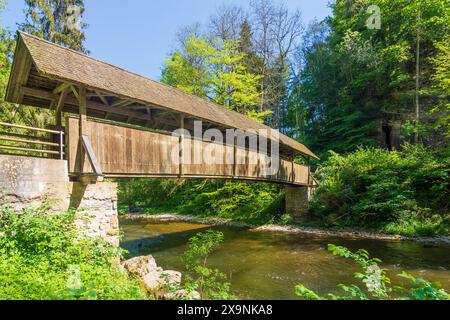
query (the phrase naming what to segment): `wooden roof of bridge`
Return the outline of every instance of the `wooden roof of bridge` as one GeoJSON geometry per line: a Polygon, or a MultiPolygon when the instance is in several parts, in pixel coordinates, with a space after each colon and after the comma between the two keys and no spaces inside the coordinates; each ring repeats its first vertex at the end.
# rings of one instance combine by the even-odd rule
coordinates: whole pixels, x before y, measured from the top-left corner
{"type": "MultiPolygon", "coordinates": [[[[270,129],[270,128],[246,116],[206,100],[136,74],[77,52],[19,31],[19,40],[17,45],[13,68],[7,90],[6,100],[13,103],[20,103],[45,108],[51,108],[57,97],[55,90],[64,83],[83,86],[99,95],[95,98],[88,102],[87,111],[91,110],[93,116],[103,118],[110,112],[116,114],[120,113],[129,118],[146,119],[147,113],[135,111],[143,106],[148,110],[153,107],[160,112],[165,110],[177,114],[182,114],[196,120],[200,120],[220,127],[247,130],[270,129]],[[107,96],[114,97],[117,101],[112,100],[107,96]]],[[[280,141],[282,146],[293,153],[306,155],[318,159],[316,155],[302,144],[280,133],[280,141]]],[[[76,102],[69,97],[64,106],[63,111],[77,113],[76,102]]]]}

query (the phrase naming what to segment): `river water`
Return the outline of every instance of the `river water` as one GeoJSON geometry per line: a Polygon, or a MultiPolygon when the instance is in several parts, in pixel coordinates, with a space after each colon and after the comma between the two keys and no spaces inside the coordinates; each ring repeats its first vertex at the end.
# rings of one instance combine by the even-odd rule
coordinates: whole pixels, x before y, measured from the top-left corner
{"type": "MultiPolygon", "coordinates": [[[[386,269],[395,283],[403,280],[396,276],[403,270],[431,281],[439,281],[446,290],[450,292],[450,245],[428,245],[421,243],[392,241],[351,239],[323,236],[252,231],[244,228],[226,227],[211,227],[223,232],[225,237],[224,244],[209,257],[209,265],[217,268],[228,275],[233,293],[242,299],[297,299],[293,292],[296,285],[301,283],[321,294],[342,292],[336,289],[336,285],[357,283],[352,274],[360,270],[351,261],[333,256],[326,250],[328,243],[345,246],[352,250],[363,248],[369,251],[371,256],[383,259],[382,267],[386,269]]],[[[186,248],[187,240],[196,233],[212,228],[207,225],[177,222],[159,222],[143,219],[131,220],[121,219],[121,226],[124,236],[121,246],[129,251],[129,256],[152,254],[162,269],[184,271],[180,258],[186,248]]]]}

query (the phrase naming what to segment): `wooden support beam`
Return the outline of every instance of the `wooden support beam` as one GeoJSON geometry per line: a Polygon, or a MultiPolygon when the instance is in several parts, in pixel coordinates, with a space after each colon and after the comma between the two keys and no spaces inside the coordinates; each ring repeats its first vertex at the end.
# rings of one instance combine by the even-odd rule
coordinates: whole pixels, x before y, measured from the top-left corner
{"type": "MultiPolygon", "coordinates": [[[[80,102],[80,98],[79,94],[76,89],[72,84],[70,87],[70,88],[72,92],[78,101],[80,102]]],[[[86,100],[86,95],[85,98],[86,100]]]]}
{"type": "Polygon", "coordinates": [[[233,167],[233,177],[237,177],[237,154],[238,150],[237,139],[237,135],[235,130],[234,134],[234,138],[233,153],[234,162],[233,167]]]}
{"type": "Polygon", "coordinates": [[[292,182],[295,182],[295,170],[294,172],[295,168],[295,161],[294,163],[295,157],[293,153],[292,155],[292,166],[291,168],[292,172],[291,174],[292,182]]]}
{"type": "Polygon", "coordinates": [[[72,84],[66,82],[64,83],[63,83],[58,86],[53,90],[53,94],[58,94],[64,91],[70,87],[71,85],[72,84]]]}
{"type": "Polygon", "coordinates": [[[80,123],[80,136],[86,134],[87,132],[87,105],[86,94],[86,90],[84,87],[80,87],[79,90],[79,103],[80,123]]]}
{"type": "Polygon", "coordinates": [[[184,154],[184,135],[185,119],[184,115],[180,115],[179,118],[179,125],[181,132],[179,139],[179,153],[180,151],[179,158],[179,172],[180,178],[183,174],[184,154]]]}
{"type": "Polygon", "coordinates": [[[314,182],[312,178],[311,171],[311,157],[307,157],[308,174],[308,185],[313,186],[314,184],[314,182]]]}
{"type": "Polygon", "coordinates": [[[124,107],[130,105],[134,103],[134,101],[128,100],[120,100],[116,102],[111,105],[113,107],[124,107]]]}
{"type": "Polygon", "coordinates": [[[57,103],[55,107],[56,113],[58,113],[62,111],[62,108],[64,104],[65,98],[66,98],[68,93],[66,87],[60,94],[57,103]]]}
{"type": "Polygon", "coordinates": [[[109,104],[107,100],[101,93],[96,90],[97,91],[95,91],[97,95],[104,105],[105,104],[107,106],[109,106],[109,104]]]}
{"type": "Polygon", "coordinates": [[[152,110],[150,108],[146,108],[147,114],[149,118],[146,123],[147,128],[148,127],[153,125],[153,121],[152,110]]]}
{"type": "Polygon", "coordinates": [[[56,125],[59,130],[62,130],[62,121],[63,113],[62,111],[67,94],[68,93],[67,88],[61,92],[57,103],[55,109],[56,109],[55,113],[56,121],[56,125]]]}
{"type": "Polygon", "coordinates": [[[79,174],[83,174],[84,170],[85,158],[85,150],[83,146],[83,136],[88,134],[87,111],[86,89],[83,87],[79,87],[79,95],[78,99],[79,103],[79,113],[80,117],[79,126],[79,145],[78,149],[80,162],[79,163],[80,167],[79,168],[79,174]]]}
{"type": "Polygon", "coordinates": [[[54,94],[51,92],[39,89],[32,88],[24,86],[22,86],[21,89],[21,94],[24,95],[41,98],[44,99],[52,101],[56,101],[58,99],[58,95],[54,94]]]}
{"type": "Polygon", "coordinates": [[[129,102],[125,103],[124,104],[119,106],[120,108],[124,108],[134,104],[136,102],[132,101],[127,101],[129,102]]]}
{"type": "Polygon", "coordinates": [[[20,37],[19,38],[17,44],[15,53],[15,57],[12,68],[10,82],[7,87],[6,97],[10,97],[9,101],[15,103],[21,103],[23,98],[21,87],[26,85],[31,69],[32,64],[32,60],[30,55],[25,53],[26,52],[25,45],[20,37]]]}
{"type": "MultiPolygon", "coordinates": [[[[154,118],[142,112],[121,108],[117,108],[110,106],[109,107],[99,103],[92,101],[88,101],[88,108],[91,109],[108,113],[113,114],[128,116],[130,116],[136,119],[150,121],[156,120],[154,118]]],[[[160,119],[160,123],[164,123],[174,128],[178,128],[178,122],[170,119],[160,119]]],[[[78,105],[78,101],[72,97],[67,97],[66,104],[78,105]]]]}
{"type": "Polygon", "coordinates": [[[99,165],[96,157],[87,135],[83,135],[82,137],[82,141],[83,147],[87,154],[90,163],[96,176],[100,178],[104,176],[101,169],[99,165]]]}
{"type": "MultiPolygon", "coordinates": [[[[127,116],[135,119],[144,120],[151,123],[153,125],[158,126],[161,124],[166,125],[172,128],[179,128],[179,122],[172,119],[164,117],[164,113],[155,117],[152,111],[150,115],[137,111],[130,110],[130,109],[107,106],[103,104],[92,101],[86,101],[87,96],[85,93],[84,98],[85,102],[84,105],[91,109],[107,113],[127,116]]],[[[61,96],[49,91],[26,87],[22,87],[22,93],[31,96],[39,97],[51,101],[58,101],[58,104],[61,96]]],[[[68,95],[68,90],[63,102],[61,102],[61,108],[64,109],[64,103],[79,106],[81,98],[79,93],[73,85],[69,86],[76,99],[68,95]]],[[[188,126],[184,125],[190,130],[193,130],[193,125],[188,126]]],[[[154,108],[146,107],[146,109],[152,109],[154,108]]],[[[59,106],[56,103],[56,108],[59,106]]]]}

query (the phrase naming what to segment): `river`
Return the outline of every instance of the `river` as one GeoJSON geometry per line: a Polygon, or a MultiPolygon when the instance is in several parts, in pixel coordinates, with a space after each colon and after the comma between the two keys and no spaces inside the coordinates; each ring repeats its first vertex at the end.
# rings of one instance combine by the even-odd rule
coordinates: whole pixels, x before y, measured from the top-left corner
{"type": "Polygon", "coordinates": [[[446,290],[450,292],[450,245],[442,244],[438,245],[413,242],[337,238],[328,236],[252,231],[244,228],[228,227],[211,227],[207,225],[181,222],[160,222],[144,219],[129,220],[121,219],[121,226],[124,236],[121,246],[129,251],[128,256],[152,254],[163,269],[184,271],[180,258],[186,248],[187,240],[196,233],[212,228],[222,231],[225,237],[223,245],[211,255],[208,261],[210,266],[218,268],[229,276],[233,293],[241,299],[295,299],[294,286],[301,283],[321,294],[330,292],[337,293],[336,285],[357,283],[352,274],[359,270],[351,261],[333,256],[326,250],[327,244],[343,245],[353,250],[363,248],[369,251],[371,256],[383,259],[382,265],[395,282],[404,280],[396,276],[403,270],[431,281],[439,281],[446,290]]]}

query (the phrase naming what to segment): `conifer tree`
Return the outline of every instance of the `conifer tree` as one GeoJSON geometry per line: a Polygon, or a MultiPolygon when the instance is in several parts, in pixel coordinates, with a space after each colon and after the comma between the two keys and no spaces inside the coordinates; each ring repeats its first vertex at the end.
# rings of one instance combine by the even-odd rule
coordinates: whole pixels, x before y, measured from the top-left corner
{"type": "Polygon", "coordinates": [[[82,18],[84,13],[84,0],[25,0],[26,8],[25,6],[26,22],[19,25],[20,29],[24,31],[60,45],[85,53],[87,53],[84,43],[86,38],[84,31],[88,24],[82,22],[82,18]]]}

